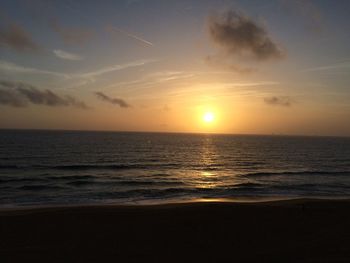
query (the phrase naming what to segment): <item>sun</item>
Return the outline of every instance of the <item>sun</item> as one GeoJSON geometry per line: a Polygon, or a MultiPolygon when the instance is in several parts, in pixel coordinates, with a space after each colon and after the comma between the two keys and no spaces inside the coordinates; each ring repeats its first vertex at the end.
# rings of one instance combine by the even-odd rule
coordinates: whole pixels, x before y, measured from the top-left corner
{"type": "Polygon", "coordinates": [[[203,117],[203,121],[207,123],[210,123],[214,121],[215,117],[215,115],[211,112],[208,112],[204,113],[203,117]]]}

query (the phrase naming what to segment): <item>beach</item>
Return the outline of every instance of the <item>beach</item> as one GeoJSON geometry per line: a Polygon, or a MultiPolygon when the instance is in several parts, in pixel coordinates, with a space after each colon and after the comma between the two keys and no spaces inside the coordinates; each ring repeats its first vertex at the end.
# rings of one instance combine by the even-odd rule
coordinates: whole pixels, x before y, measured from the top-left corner
{"type": "Polygon", "coordinates": [[[4,209],[0,210],[0,262],[66,262],[70,261],[79,262],[209,262],[350,262],[350,200],[340,200],[296,199],[292,200],[261,202],[194,202],[171,204],[135,206],[99,205],[4,209]]]}

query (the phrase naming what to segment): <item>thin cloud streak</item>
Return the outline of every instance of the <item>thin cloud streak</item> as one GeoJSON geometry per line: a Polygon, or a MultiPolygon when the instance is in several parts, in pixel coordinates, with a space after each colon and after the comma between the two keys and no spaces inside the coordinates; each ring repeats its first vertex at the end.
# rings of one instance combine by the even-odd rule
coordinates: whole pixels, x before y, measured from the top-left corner
{"type": "Polygon", "coordinates": [[[61,50],[53,50],[53,52],[55,55],[57,57],[61,59],[67,60],[78,61],[83,59],[84,58],[78,55],[61,50]]]}
{"type": "Polygon", "coordinates": [[[264,97],[268,96],[275,90],[275,86],[282,84],[279,82],[271,80],[249,81],[243,82],[238,79],[234,80],[211,81],[203,80],[201,76],[216,75],[225,75],[232,76],[232,72],[224,71],[191,71],[187,72],[171,71],[162,71],[149,74],[136,80],[116,83],[115,84],[103,87],[106,90],[117,88],[122,96],[127,96],[135,98],[153,98],[164,98],[164,96],[173,98],[186,99],[190,97],[201,97],[204,93],[215,94],[215,98],[224,97],[251,96],[256,97],[258,93],[260,97],[264,97]]]}
{"type": "Polygon", "coordinates": [[[346,61],[339,62],[334,64],[322,66],[310,68],[304,70],[301,72],[309,72],[324,71],[328,70],[341,69],[350,68],[350,60],[344,60],[346,61]]]}
{"type": "Polygon", "coordinates": [[[71,75],[63,73],[56,72],[38,69],[37,68],[25,67],[18,65],[14,64],[14,63],[1,60],[0,61],[0,70],[3,70],[18,73],[40,74],[45,75],[49,75],[66,79],[71,77],[71,75]]]}
{"type": "Polygon", "coordinates": [[[123,64],[119,64],[102,68],[97,70],[85,73],[77,73],[69,74],[38,69],[36,68],[26,67],[20,66],[10,62],[0,60],[0,70],[8,71],[16,73],[37,74],[45,75],[49,75],[65,79],[86,79],[90,81],[94,81],[94,78],[111,72],[123,70],[129,68],[142,66],[156,61],[158,60],[147,59],[141,60],[123,64]]]}
{"type": "Polygon", "coordinates": [[[117,71],[133,67],[143,66],[144,65],[153,62],[157,61],[155,60],[140,60],[132,62],[123,64],[119,64],[103,68],[102,68],[98,70],[86,73],[79,74],[75,75],[78,76],[82,78],[90,78],[94,77],[108,73],[115,71],[117,71]]]}
{"type": "Polygon", "coordinates": [[[191,72],[185,73],[186,72],[169,71],[165,71],[167,72],[161,71],[163,72],[158,72],[150,74],[147,75],[139,79],[130,81],[126,81],[112,84],[113,85],[106,86],[105,89],[109,89],[118,87],[119,88],[128,88],[127,92],[132,92],[136,90],[145,89],[149,89],[147,88],[153,87],[158,84],[170,82],[174,82],[189,79],[195,77],[196,74],[191,72]]]}
{"type": "Polygon", "coordinates": [[[154,45],[154,44],[140,37],[120,29],[116,27],[109,26],[107,29],[109,32],[120,33],[139,42],[149,47],[153,47],[154,45]]]}

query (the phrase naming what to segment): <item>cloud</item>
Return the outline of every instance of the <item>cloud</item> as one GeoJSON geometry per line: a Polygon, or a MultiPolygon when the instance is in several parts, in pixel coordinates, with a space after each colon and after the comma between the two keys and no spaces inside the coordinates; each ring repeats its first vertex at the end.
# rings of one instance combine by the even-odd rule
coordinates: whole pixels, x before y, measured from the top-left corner
{"type": "Polygon", "coordinates": [[[35,68],[29,67],[20,66],[10,62],[0,60],[0,70],[3,70],[15,73],[23,73],[32,74],[49,75],[65,79],[86,79],[91,81],[95,78],[104,74],[110,73],[116,71],[123,70],[129,68],[141,66],[157,61],[158,60],[147,59],[143,59],[145,60],[140,60],[123,64],[119,64],[105,67],[92,71],[84,73],[77,73],[69,74],[58,72],[43,70],[35,68]]]}
{"type": "Polygon", "coordinates": [[[107,31],[109,32],[116,33],[120,33],[128,37],[137,41],[143,45],[146,46],[150,47],[154,46],[154,44],[140,37],[120,29],[116,27],[109,26],[108,28],[107,26],[107,31]]]}
{"type": "Polygon", "coordinates": [[[66,44],[75,45],[80,45],[84,44],[92,38],[94,34],[94,32],[88,29],[68,27],[64,27],[59,24],[56,20],[52,20],[50,24],[51,28],[57,33],[58,33],[63,40],[66,44]]]}
{"type": "Polygon", "coordinates": [[[350,69],[350,60],[345,60],[332,64],[326,65],[309,68],[303,70],[302,72],[311,72],[324,71],[344,70],[348,71],[346,70],[350,69]]]}
{"type": "Polygon", "coordinates": [[[223,51],[228,55],[232,56],[236,55],[261,61],[273,59],[281,59],[286,55],[279,46],[273,41],[264,27],[243,14],[231,10],[218,15],[214,15],[209,18],[209,33],[212,40],[223,51]]]}
{"type": "Polygon", "coordinates": [[[0,105],[6,105],[16,107],[23,107],[27,106],[27,102],[20,96],[18,96],[18,94],[12,90],[6,89],[7,90],[0,89],[0,105]]]}
{"type": "Polygon", "coordinates": [[[33,86],[25,83],[0,80],[0,104],[7,105],[15,107],[23,107],[28,106],[28,104],[42,105],[55,107],[56,106],[70,106],[85,109],[90,108],[83,102],[75,99],[75,98],[68,95],[62,96],[56,94],[48,89],[44,90],[40,90],[33,86]]]}
{"type": "Polygon", "coordinates": [[[40,74],[47,75],[49,75],[57,77],[65,78],[69,78],[70,76],[71,75],[67,74],[56,72],[44,70],[39,69],[30,67],[25,67],[9,62],[1,60],[0,61],[0,70],[11,71],[9,72],[20,73],[40,74]]]}
{"type": "Polygon", "coordinates": [[[127,103],[127,102],[122,99],[118,98],[112,98],[108,96],[101,92],[95,92],[95,94],[100,100],[111,103],[111,104],[118,105],[123,108],[127,108],[132,106],[127,103]]]}
{"type": "Polygon", "coordinates": [[[23,52],[36,52],[40,50],[41,49],[38,44],[35,43],[29,33],[25,31],[22,27],[16,24],[12,23],[11,23],[4,26],[0,27],[0,46],[2,46],[16,51],[23,52]]]}
{"type": "Polygon", "coordinates": [[[81,56],[71,53],[61,50],[53,50],[53,52],[58,58],[66,60],[71,60],[76,61],[84,59],[81,56]]]}
{"type": "Polygon", "coordinates": [[[131,67],[135,67],[140,66],[153,62],[157,61],[155,60],[139,60],[132,62],[123,64],[119,64],[102,68],[91,72],[79,74],[77,76],[85,78],[90,78],[94,77],[108,73],[115,71],[126,69],[131,67]]]}
{"type": "Polygon", "coordinates": [[[285,96],[281,96],[277,97],[278,96],[274,96],[270,97],[264,98],[264,102],[269,105],[276,106],[283,106],[287,107],[291,106],[294,102],[290,97],[285,96]]]}

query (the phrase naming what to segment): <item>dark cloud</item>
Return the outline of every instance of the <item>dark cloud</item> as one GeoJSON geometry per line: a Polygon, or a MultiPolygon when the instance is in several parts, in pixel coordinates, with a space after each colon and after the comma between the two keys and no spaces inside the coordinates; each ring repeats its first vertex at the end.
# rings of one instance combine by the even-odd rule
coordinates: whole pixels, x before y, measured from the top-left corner
{"type": "Polygon", "coordinates": [[[78,108],[85,109],[91,109],[91,107],[87,106],[85,102],[77,100],[77,99],[71,96],[67,95],[66,94],[65,99],[69,106],[70,105],[71,105],[78,108]]]}
{"type": "Polygon", "coordinates": [[[68,95],[64,96],[60,96],[49,90],[40,90],[33,86],[25,83],[17,82],[5,81],[1,80],[0,83],[0,104],[7,105],[15,107],[23,107],[28,106],[29,103],[37,105],[53,106],[70,106],[85,109],[89,108],[84,102],[76,100],[76,99],[68,95]]]}
{"type": "Polygon", "coordinates": [[[16,51],[24,52],[28,52],[39,51],[40,47],[33,41],[29,33],[25,31],[22,27],[16,24],[12,23],[6,23],[5,25],[1,25],[0,28],[0,46],[1,46],[12,49],[16,51]]]}
{"type": "Polygon", "coordinates": [[[27,102],[20,96],[17,95],[19,94],[13,91],[14,90],[6,89],[0,89],[0,105],[6,105],[16,107],[23,107],[27,106],[27,102]]]}
{"type": "Polygon", "coordinates": [[[93,32],[90,30],[81,28],[73,27],[64,27],[59,24],[56,20],[52,20],[50,23],[51,28],[57,33],[58,33],[63,40],[66,44],[76,45],[80,45],[84,44],[88,41],[93,37],[93,32]]]}
{"type": "Polygon", "coordinates": [[[119,105],[120,107],[125,108],[132,107],[127,102],[122,99],[118,98],[112,98],[108,96],[101,92],[95,92],[95,95],[100,99],[103,101],[108,102],[115,105],[119,105]]]}
{"type": "Polygon", "coordinates": [[[285,96],[281,96],[277,97],[278,96],[274,96],[270,97],[264,98],[264,102],[267,104],[275,106],[283,106],[287,107],[291,106],[294,102],[290,97],[285,96]]]}
{"type": "Polygon", "coordinates": [[[242,57],[248,57],[260,61],[272,59],[279,59],[284,57],[285,55],[279,46],[273,41],[264,27],[243,14],[231,10],[219,15],[214,15],[209,18],[209,31],[211,39],[228,55],[238,55],[242,57]]]}

